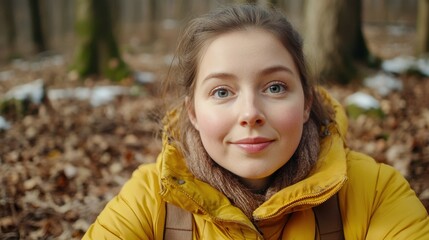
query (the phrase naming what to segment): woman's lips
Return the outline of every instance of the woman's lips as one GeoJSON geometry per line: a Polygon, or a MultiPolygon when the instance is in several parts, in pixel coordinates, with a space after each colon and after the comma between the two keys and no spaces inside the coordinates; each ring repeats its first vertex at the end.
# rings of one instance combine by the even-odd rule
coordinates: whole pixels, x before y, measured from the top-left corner
{"type": "Polygon", "coordinates": [[[259,137],[255,138],[248,138],[242,139],[238,141],[233,142],[232,144],[236,145],[248,153],[257,153],[262,151],[268,147],[273,141],[273,140],[265,138],[259,137]]]}

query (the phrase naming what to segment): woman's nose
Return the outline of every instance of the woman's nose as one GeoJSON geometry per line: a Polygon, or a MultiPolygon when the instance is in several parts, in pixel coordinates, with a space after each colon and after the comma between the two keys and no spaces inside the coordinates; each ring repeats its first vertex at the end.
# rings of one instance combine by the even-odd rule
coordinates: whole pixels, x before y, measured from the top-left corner
{"type": "Polygon", "coordinates": [[[261,126],[266,122],[265,117],[259,105],[255,100],[250,100],[252,101],[247,101],[241,105],[241,112],[239,121],[241,126],[246,127],[250,127],[261,126]]]}

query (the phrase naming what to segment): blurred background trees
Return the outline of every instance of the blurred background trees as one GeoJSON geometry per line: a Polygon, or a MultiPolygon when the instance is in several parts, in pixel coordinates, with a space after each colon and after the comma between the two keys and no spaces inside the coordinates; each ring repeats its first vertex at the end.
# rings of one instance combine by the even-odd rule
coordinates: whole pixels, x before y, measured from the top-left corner
{"type": "MultiPolygon", "coordinates": [[[[250,1],[241,0],[0,0],[0,96],[0,180],[3,184],[0,188],[0,238],[11,239],[79,239],[107,202],[113,197],[139,164],[155,161],[162,144],[154,134],[160,132],[158,113],[164,103],[156,90],[174,60],[173,54],[180,29],[188,20],[220,5],[250,1]],[[117,74],[109,75],[109,71],[124,65],[129,65],[117,74]],[[119,83],[108,81],[122,79],[128,68],[132,74],[119,83]]],[[[429,210],[429,109],[429,100],[425,94],[429,92],[428,19],[428,0],[253,0],[256,4],[275,5],[285,12],[291,22],[304,37],[309,63],[317,77],[323,77],[328,91],[343,104],[349,117],[348,147],[371,155],[378,161],[392,165],[410,180],[411,185],[429,210]],[[373,56],[381,59],[381,66],[372,69],[361,67],[373,56]],[[356,80],[351,84],[339,84],[350,80],[356,80]],[[362,108],[357,101],[365,102],[362,108]]]]}
{"type": "Polygon", "coordinates": [[[5,30],[0,32],[0,63],[5,63],[12,58],[37,56],[41,53],[56,53],[64,55],[76,73],[81,77],[94,74],[117,80],[125,77],[129,72],[123,58],[130,54],[145,52],[169,55],[173,53],[180,27],[189,19],[224,4],[243,2],[278,6],[285,11],[289,18],[302,34],[306,42],[306,50],[314,74],[330,81],[346,83],[357,74],[356,61],[367,62],[371,59],[392,57],[397,47],[413,49],[409,53],[421,55],[427,52],[428,45],[428,0],[352,0],[348,1],[334,0],[319,1],[315,0],[207,0],[203,1],[193,0],[129,0],[125,1],[109,0],[105,1],[87,0],[0,0],[0,28],[5,30]],[[413,40],[414,45],[392,47],[390,56],[381,52],[374,42],[389,44],[392,38],[413,40]],[[368,43],[364,40],[369,37],[376,40],[368,43]],[[416,14],[419,3],[418,22],[416,14]]]}

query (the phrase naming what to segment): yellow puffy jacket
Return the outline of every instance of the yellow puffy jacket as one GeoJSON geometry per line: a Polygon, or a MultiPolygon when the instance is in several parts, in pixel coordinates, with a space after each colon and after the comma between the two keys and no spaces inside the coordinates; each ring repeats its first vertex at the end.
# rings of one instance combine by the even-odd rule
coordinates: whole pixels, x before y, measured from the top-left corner
{"type": "Polygon", "coordinates": [[[225,196],[208,184],[198,180],[190,173],[178,150],[163,139],[163,149],[155,163],[143,165],[137,169],[118,195],[110,201],[86,233],[83,239],[128,239],[163,239],[165,216],[165,202],[170,202],[193,213],[193,239],[315,239],[316,229],[314,213],[311,208],[322,203],[338,192],[345,239],[429,239],[429,218],[427,212],[405,179],[392,167],[377,163],[371,157],[349,150],[345,145],[344,140],[347,127],[347,119],[339,104],[322,91],[326,101],[333,106],[336,112],[336,125],[330,127],[331,135],[322,141],[320,156],[316,168],[306,179],[284,189],[277,193],[259,207],[253,213],[257,227],[237,208],[233,206],[225,196]]]}

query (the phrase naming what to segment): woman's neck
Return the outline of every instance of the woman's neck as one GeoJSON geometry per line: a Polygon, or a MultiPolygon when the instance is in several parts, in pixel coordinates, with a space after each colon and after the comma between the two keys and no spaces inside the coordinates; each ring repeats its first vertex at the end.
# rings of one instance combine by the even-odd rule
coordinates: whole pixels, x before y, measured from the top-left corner
{"type": "Polygon", "coordinates": [[[264,194],[266,190],[269,186],[270,178],[268,177],[261,179],[248,179],[239,177],[239,178],[243,185],[245,185],[252,193],[257,194],[264,194]]]}

